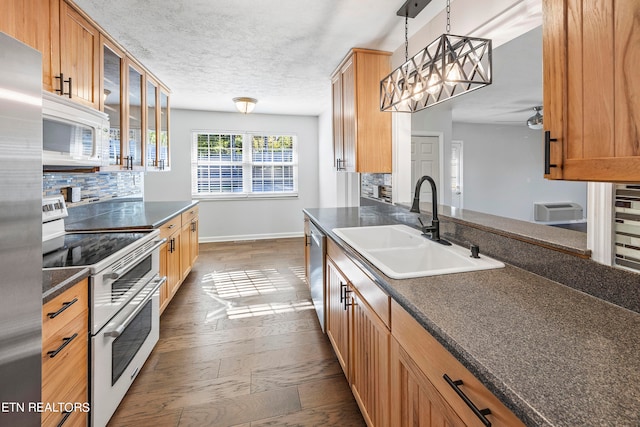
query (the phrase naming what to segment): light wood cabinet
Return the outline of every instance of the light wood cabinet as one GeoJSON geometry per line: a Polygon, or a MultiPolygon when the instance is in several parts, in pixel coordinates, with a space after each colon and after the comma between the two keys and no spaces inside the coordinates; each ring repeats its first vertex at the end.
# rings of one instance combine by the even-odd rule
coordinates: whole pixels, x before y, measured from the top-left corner
{"type": "Polygon", "coordinates": [[[60,87],[64,92],[62,96],[68,96],[76,101],[98,109],[100,105],[100,95],[99,91],[100,85],[100,31],[65,1],[60,1],[60,70],[62,78],[58,78],[60,87]],[[64,93],[70,93],[70,95],[64,95],[64,93]]]}
{"type": "Polygon", "coordinates": [[[375,426],[388,426],[390,413],[389,402],[389,370],[390,332],[388,327],[389,309],[389,297],[349,259],[333,241],[327,240],[327,290],[328,294],[327,321],[327,333],[350,385],[355,398],[368,425],[375,426]]]}
{"type": "Polygon", "coordinates": [[[637,65],[640,61],[640,33],[636,30],[640,7],[640,3],[635,1],[595,0],[587,2],[583,0],[544,0],[543,5],[543,66],[544,98],[544,131],[548,132],[549,170],[545,177],[551,179],[616,182],[640,182],[640,81],[637,77],[637,65]]]}
{"type": "Polygon", "coordinates": [[[199,254],[198,229],[198,207],[196,206],[186,212],[182,213],[181,218],[182,223],[181,236],[181,259],[182,277],[185,278],[191,270],[199,254]]]}
{"type": "Polygon", "coordinates": [[[334,165],[337,171],[379,173],[390,173],[392,168],[392,151],[391,114],[380,111],[380,80],[390,72],[390,53],[364,49],[352,49],[336,70],[332,76],[332,91],[334,151],[334,165]]]}
{"type": "Polygon", "coordinates": [[[60,0],[2,0],[2,13],[0,13],[0,30],[41,52],[42,56],[43,80],[43,89],[53,93],[58,87],[55,77],[60,74],[60,53],[59,49],[60,19],[60,0]]]}
{"type": "Polygon", "coordinates": [[[199,206],[194,206],[186,211],[171,218],[160,227],[160,237],[168,240],[160,248],[160,275],[168,277],[166,281],[160,288],[160,312],[162,313],[168,305],[191,270],[198,256],[199,250],[198,230],[199,214],[199,206]]]}
{"type": "Polygon", "coordinates": [[[424,427],[447,425],[455,426],[462,425],[472,426],[481,424],[480,417],[472,408],[472,404],[494,426],[516,427],[525,425],[408,313],[394,300],[391,305],[392,344],[391,359],[391,390],[392,425],[419,425],[424,427]],[[465,395],[471,403],[465,403],[461,395],[465,395]]]}
{"type": "Polygon", "coordinates": [[[42,325],[42,404],[51,404],[53,409],[42,413],[42,426],[68,425],[73,426],[83,426],[87,424],[88,407],[79,407],[69,412],[59,411],[60,402],[65,402],[82,404],[87,402],[88,370],[88,279],[84,279],[43,306],[42,325]]]}

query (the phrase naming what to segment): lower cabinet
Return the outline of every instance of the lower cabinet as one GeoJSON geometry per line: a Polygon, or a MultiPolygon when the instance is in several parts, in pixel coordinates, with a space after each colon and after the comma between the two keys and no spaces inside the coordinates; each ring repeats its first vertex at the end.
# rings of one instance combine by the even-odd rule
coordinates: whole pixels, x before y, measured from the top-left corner
{"type": "Polygon", "coordinates": [[[168,239],[160,248],[160,276],[167,276],[167,280],[160,289],[160,312],[163,312],[191,270],[198,256],[198,210],[197,206],[188,211],[173,217],[160,227],[160,237],[168,239]]]}
{"type": "Polygon", "coordinates": [[[327,238],[326,275],[327,307],[327,334],[366,422],[368,426],[390,426],[449,427],[486,425],[515,427],[524,426],[522,422],[408,313],[394,301],[361,269],[355,264],[333,240],[327,238]]]}
{"type": "Polygon", "coordinates": [[[486,425],[512,427],[525,426],[518,418],[408,313],[393,300],[391,307],[392,340],[391,349],[391,423],[395,426],[467,426],[486,425]]]}
{"type": "Polygon", "coordinates": [[[42,323],[42,396],[43,410],[41,420],[43,426],[86,426],[88,419],[88,359],[88,279],[84,279],[43,306],[42,323]]]}
{"type": "Polygon", "coordinates": [[[346,256],[332,241],[327,240],[327,260],[326,265],[328,302],[327,313],[327,334],[367,424],[371,426],[389,426],[389,354],[390,332],[388,327],[382,319],[389,316],[389,297],[385,294],[354,264],[346,256]],[[382,305],[381,315],[371,306],[369,301],[377,301],[376,308],[382,305]],[[363,295],[372,296],[370,300],[363,295]]]}

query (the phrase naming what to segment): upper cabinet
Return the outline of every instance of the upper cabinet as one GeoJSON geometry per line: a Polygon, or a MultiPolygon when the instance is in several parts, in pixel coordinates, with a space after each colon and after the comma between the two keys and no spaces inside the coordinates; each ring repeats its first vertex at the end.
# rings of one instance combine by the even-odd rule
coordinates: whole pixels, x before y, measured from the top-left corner
{"type": "Polygon", "coordinates": [[[72,2],[67,0],[3,0],[3,7],[0,16],[0,30],[40,51],[43,56],[43,89],[105,112],[110,118],[110,147],[104,147],[105,159],[108,151],[109,163],[102,168],[107,170],[134,169],[166,170],[169,166],[169,90],[72,2]]]}
{"type": "Polygon", "coordinates": [[[640,2],[607,0],[544,0],[543,5],[543,57],[545,156],[545,177],[551,179],[616,182],[640,182],[640,81],[636,67],[640,62],[640,34],[637,30],[640,2]]]}
{"type": "Polygon", "coordinates": [[[100,103],[99,95],[100,45],[100,33],[89,21],[82,16],[65,1],[60,1],[60,74],[55,77],[59,86],[56,91],[60,94],[97,109],[100,103]]]}
{"type": "Polygon", "coordinates": [[[334,148],[334,165],[337,171],[376,173],[390,173],[392,168],[392,149],[391,114],[380,111],[380,80],[390,73],[390,53],[363,49],[352,49],[332,76],[332,92],[334,148]]]}

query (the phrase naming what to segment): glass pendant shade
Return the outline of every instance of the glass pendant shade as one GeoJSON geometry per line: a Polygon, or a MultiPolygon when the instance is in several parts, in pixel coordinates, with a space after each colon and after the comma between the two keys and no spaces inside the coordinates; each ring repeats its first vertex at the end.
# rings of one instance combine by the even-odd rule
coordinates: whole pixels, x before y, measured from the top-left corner
{"type": "Polygon", "coordinates": [[[257,99],[248,97],[239,97],[233,98],[233,102],[234,102],[238,111],[244,114],[247,114],[252,112],[257,102],[257,99]]]}
{"type": "Polygon", "coordinates": [[[380,84],[381,92],[381,111],[415,112],[485,86],[492,84],[492,44],[490,39],[443,34],[383,79],[380,84]]]}

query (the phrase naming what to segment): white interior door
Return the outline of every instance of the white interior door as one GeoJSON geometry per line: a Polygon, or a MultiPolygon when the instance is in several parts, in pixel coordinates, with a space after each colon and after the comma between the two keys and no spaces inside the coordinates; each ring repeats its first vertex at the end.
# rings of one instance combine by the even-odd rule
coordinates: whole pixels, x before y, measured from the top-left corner
{"type": "Polygon", "coordinates": [[[451,178],[450,182],[451,200],[451,207],[463,208],[463,145],[462,141],[452,141],[451,146],[451,178]]]}
{"type": "MultiPolygon", "coordinates": [[[[412,136],[411,141],[411,170],[412,184],[414,187],[419,178],[425,175],[431,176],[436,184],[436,188],[441,189],[439,179],[440,175],[439,136],[412,136]]],[[[431,188],[429,184],[424,184],[421,189],[420,198],[420,202],[431,202],[431,188]]]]}

